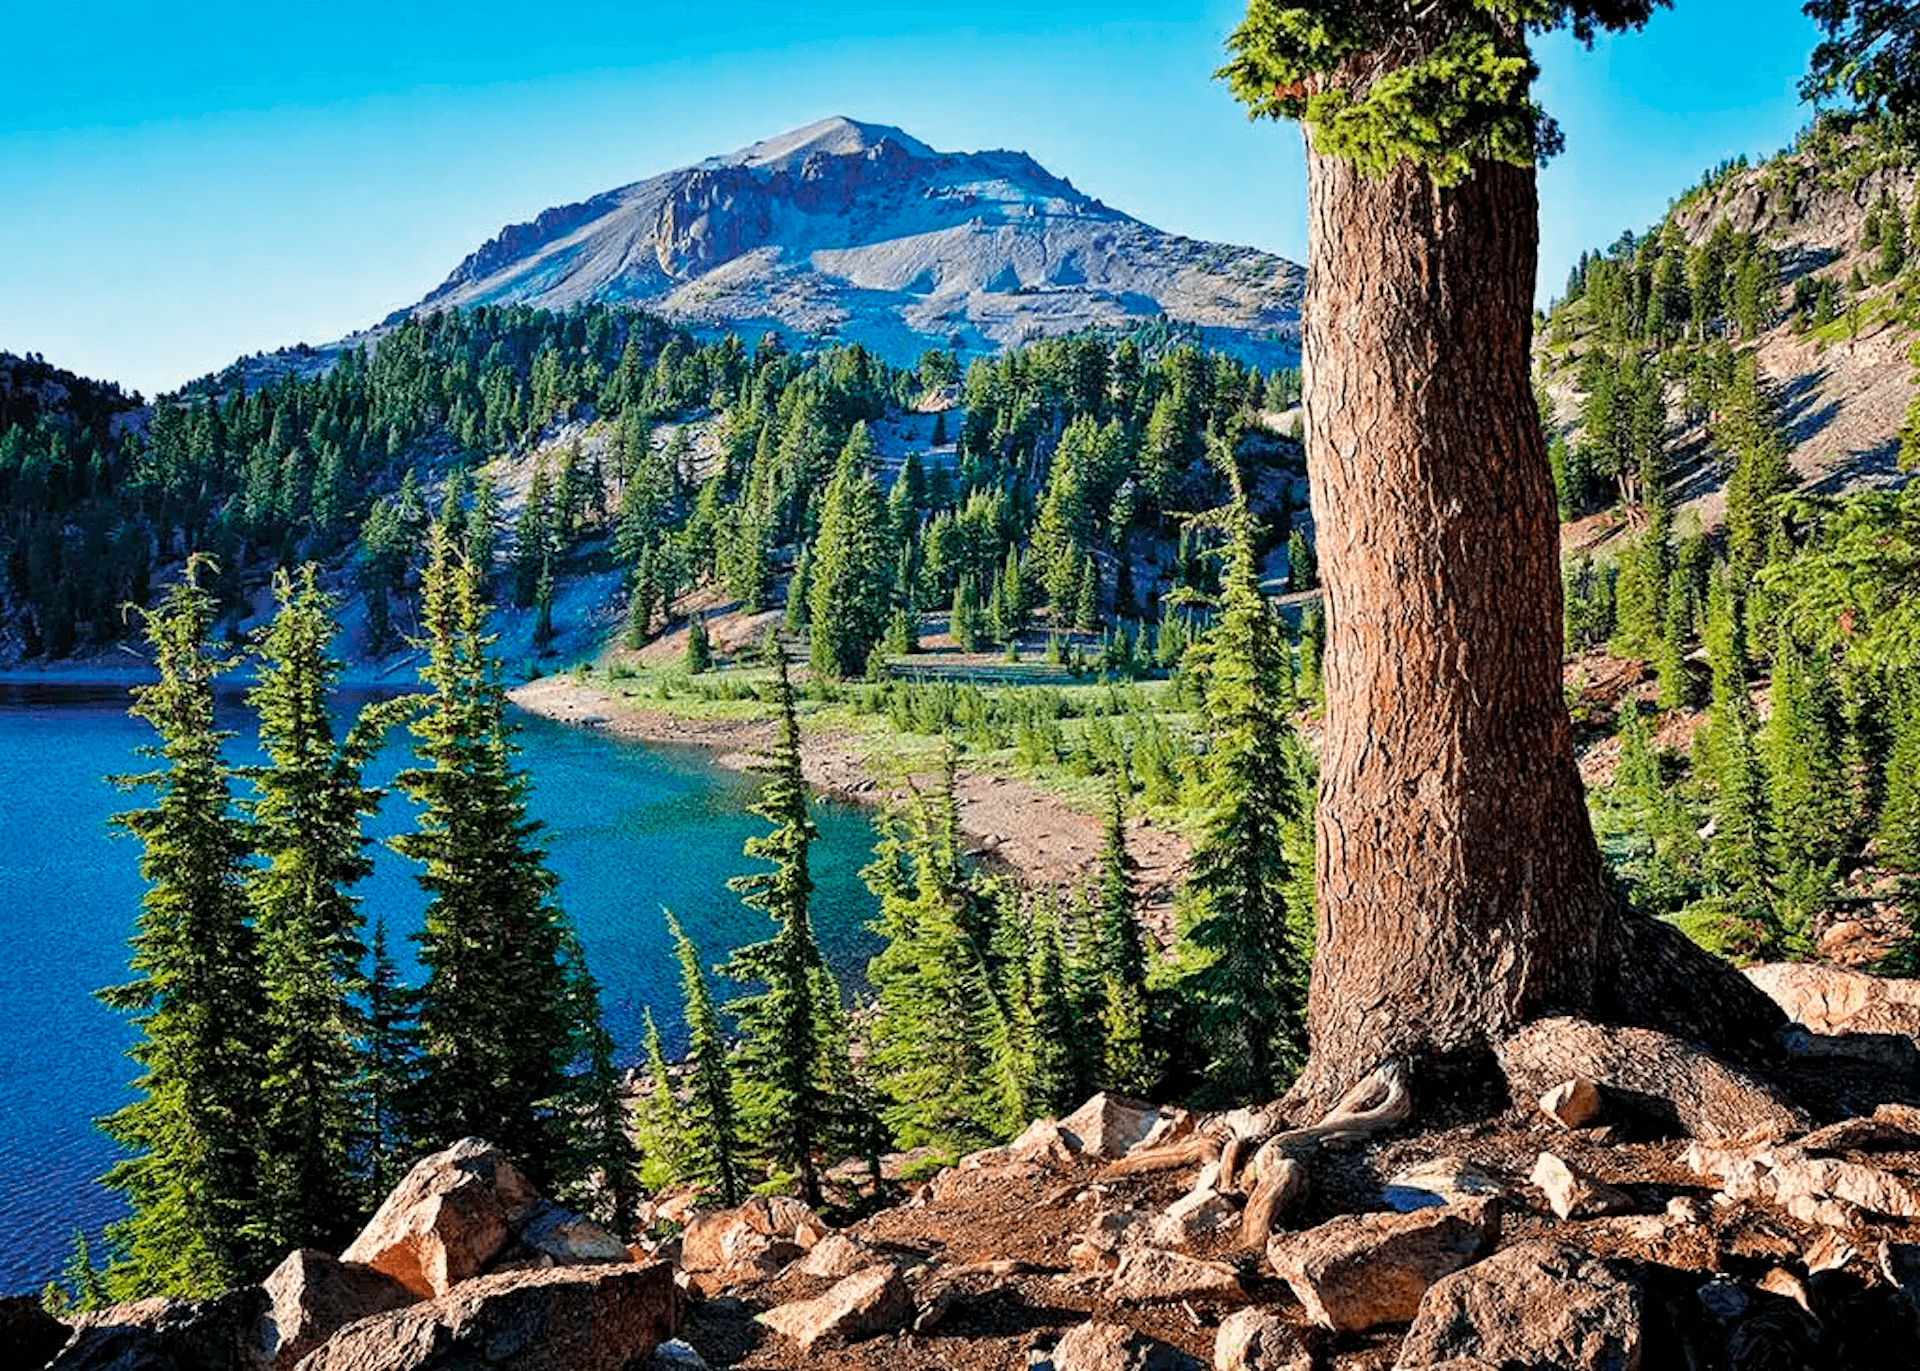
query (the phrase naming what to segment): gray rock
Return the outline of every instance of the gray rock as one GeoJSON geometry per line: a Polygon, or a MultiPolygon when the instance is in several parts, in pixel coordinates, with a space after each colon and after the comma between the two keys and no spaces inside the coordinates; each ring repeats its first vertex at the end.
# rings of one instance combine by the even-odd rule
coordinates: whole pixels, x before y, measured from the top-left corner
{"type": "Polygon", "coordinates": [[[1267,1309],[1248,1308],[1236,1311],[1223,1320],[1216,1334],[1213,1358],[1215,1371],[1312,1371],[1312,1354],[1292,1326],[1267,1309]]]}
{"type": "Polygon", "coordinates": [[[1496,1200],[1478,1200],[1436,1209],[1423,1209],[1407,1214],[1344,1215],[1309,1231],[1273,1238],[1267,1256],[1275,1273],[1288,1283],[1314,1323],[1335,1332],[1355,1331],[1412,1320],[1429,1286],[1483,1257],[1497,1241],[1500,1209],[1496,1200]]]}
{"type": "Polygon", "coordinates": [[[830,1337],[850,1341],[908,1327],[915,1315],[915,1300],[896,1267],[882,1264],[851,1275],[817,1298],[783,1305],[759,1315],[759,1321],[796,1342],[803,1356],[810,1354],[817,1343],[830,1337]]]}
{"type": "Polygon", "coordinates": [[[1632,1197],[1615,1187],[1607,1185],[1576,1171],[1563,1160],[1550,1152],[1541,1152],[1529,1181],[1543,1191],[1554,1214],[1561,1219],[1586,1218],[1625,1212],[1633,1207],[1632,1197]]]}
{"type": "Polygon", "coordinates": [[[365,1265],[340,1262],[325,1252],[303,1248],[290,1253],[263,1283],[268,1306],[254,1327],[250,1348],[259,1365],[275,1371],[289,1371],[298,1361],[341,1328],[361,1318],[401,1308],[413,1302],[413,1296],[392,1277],[365,1265]]]}
{"type": "Polygon", "coordinates": [[[1510,1198],[1513,1192],[1510,1187],[1473,1162],[1455,1156],[1441,1156],[1402,1170],[1389,1179],[1383,1190],[1383,1199],[1390,1209],[1403,1213],[1483,1198],[1510,1198]]]}
{"type": "Polygon", "coordinates": [[[1090,1320],[1070,1330],[1054,1349],[1050,1361],[1038,1365],[1050,1367],[1050,1371],[1205,1371],[1200,1363],[1180,1351],[1119,1324],[1090,1320]]]}
{"type": "Polygon", "coordinates": [[[300,1362],[297,1371],[618,1371],[645,1358],[678,1329],[681,1298],[667,1263],[625,1264],[499,1273],[465,1282],[446,1295],[348,1325],[300,1362]]]}
{"type": "Polygon", "coordinates": [[[549,1202],[543,1201],[516,1227],[521,1243],[535,1254],[550,1259],[557,1265],[602,1265],[628,1261],[627,1246],[600,1225],[549,1202]]]}
{"type": "Polygon", "coordinates": [[[41,1368],[56,1355],[68,1340],[71,1329],[45,1312],[38,1299],[30,1296],[0,1297],[0,1367],[41,1368]]]}
{"type": "Polygon", "coordinates": [[[260,1287],[249,1286],[206,1300],[156,1298],[85,1314],[76,1319],[74,1335],[48,1366],[63,1371],[249,1371],[254,1367],[247,1343],[268,1301],[260,1287]]]}
{"type": "Polygon", "coordinates": [[[1192,1301],[1243,1301],[1247,1295],[1235,1270],[1224,1263],[1205,1261],[1153,1247],[1137,1246],[1126,1249],[1105,1292],[1107,1300],[1124,1305],[1192,1301]]]}
{"type": "Polygon", "coordinates": [[[654,1371],[710,1371],[709,1365],[695,1348],[683,1341],[675,1339],[663,1343],[654,1350],[651,1365],[654,1371]]]}
{"type": "Polygon", "coordinates": [[[1517,1245],[1437,1282],[1427,1293],[1402,1346],[1394,1371],[1439,1367],[1466,1357],[1501,1367],[1561,1371],[1636,1371],[1641,1363],[1645,1296],[1638,1282],[1623,1264],[1604,1261],[1566,1244],[1540,1241],[1517,1245]]]}

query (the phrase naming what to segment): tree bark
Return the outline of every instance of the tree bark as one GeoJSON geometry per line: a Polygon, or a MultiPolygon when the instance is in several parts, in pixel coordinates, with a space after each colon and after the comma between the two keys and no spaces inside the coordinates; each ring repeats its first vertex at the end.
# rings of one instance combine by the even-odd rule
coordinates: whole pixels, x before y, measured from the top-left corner
{"type": "Polygon", "coordinates": [[[1308,461],[1327,616],[1326,717],[1317,826],[1318,944],[1309,998],[1310,1062],[1292,1098],[1322,1108],[1385,1058],[1406,1058],[1424,1087],[1458,1067],[1489,1072],[1495,1044],[1527,1021],[1551,1012],[1636,1021],[1661,1008],[1667,1025],[1686,1014],[1685,982],[1712,984],[1700,1037],[1732,1027],[1744,1041],[1763,1034],[1779,1015],[1732,971],[1671,932],[1618,907],[1590,828],[1563,693],[1558,524],[1545,447],[1528,380],[1539,222],[1532,169],[1482,161],[1462,184],[1443,189],[1410,163],[1377,180],[1315,147],[1307,136],[1310,235],[1303,357],[1308,461]],[[1618,951],[1631,945],[1656,953],[1623,982],[1618,951]]]}

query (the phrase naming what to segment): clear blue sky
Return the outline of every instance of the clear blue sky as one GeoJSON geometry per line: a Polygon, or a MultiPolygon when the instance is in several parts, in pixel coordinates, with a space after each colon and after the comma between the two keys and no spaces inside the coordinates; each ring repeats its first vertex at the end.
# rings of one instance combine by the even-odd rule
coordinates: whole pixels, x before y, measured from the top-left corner
{"type": "MultiPolygon", "coordinates": [[[[1247,119],[1211,74],[1244,2],[1207,0],[1170,19],[1167,3],[978,0],[962,5],[724,0],[703,4],[313,0],[301,5],[92,0],[85,4],[17,6],[5,19],[9,77],[0,87],[0,349],[41,352],[57,364],[155,392],[259,349],[336,338],[420,297],[504,223],[837,113],[898,126],[940,149],[1017,147],[1114,206],[1168,230],[1305,256],[1303,169],[1297,130],[1247,119]]],[[[1566,128],[1569,152],[1542,174],[1543,283],[1555,291],[1581,248],[1645,226],[1705,167],[1733,153],[1771,154],[1808,118],[1792,92],[1813,37],[1796,0],[1682,0],[1641,34],[1606,41],[1590,54],[1559,38],[1542,44],[1540,95],[1566,128]]]]}

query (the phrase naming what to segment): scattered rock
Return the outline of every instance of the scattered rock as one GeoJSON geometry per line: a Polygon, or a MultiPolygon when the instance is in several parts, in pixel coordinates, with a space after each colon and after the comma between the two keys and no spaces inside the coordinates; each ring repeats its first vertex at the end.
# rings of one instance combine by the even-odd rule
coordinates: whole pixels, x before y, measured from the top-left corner
{"type": "Polygon", "coordinates": [[[1113,1277],[1106,1288],[1106,1297],[1117,1304],[1141,1304],[1196,1300],[1241,1302],[1246,1293],[1234,1268],[1223,1263],[1204,1261],[1155,1247],[1137,1246],[1123,1250],[1113,1277]]]}
{"type": "Polygon", "coordinates": [[[1215,1371],[1312,1371],[1312,1353],[1294,1329],[1282,1319],[1267,1309],[1249,1308],[1236,1311],[1223,1320],[1216,1334],[1213,1357],[1215,1371]]]}
{"type": "Polygon", "coordinates": [[[840,1279],[875,1264],[873,1251],[863,1243],[842,1233],[832,1233],[820,1241],[805,1257],[799,1267],[801,1274],[816,1278],[840,1279]]]}
{"type": "Polygon", "coordinates": [[[1809,1153],[1835,1152],[1883,1148],[1920,1149],[1920,1110],[1910,1106],[1889,1103],[1880,1105],[1872,1116],[1845,1120],[1814,1131],[1799,1139],[1796,1146],[1809,1153]]]}
{"type": "Polygon", "coordinates": [[[1426,1294],[1395,1364],[1396,1371],[1446,1366],[1465,1358],[1501,1367],[1553,1368],[1557,1371],[1636,1371],[1642,1362],[1644,1294],[1628,1268],[1561,1243],[1538,1241],[1517,1245],[1437,1282],[1426,1294]]]}
{"type": "Polygon", "coordinates": [[[543,1201],[518,1225],[518,1234],[525,1247],[556,1265],[602,1265],[630,1260],[627,1247],[602,1226],[551,1203],[543,1201]]]}
{"type": "Polygon", "coordinates": [[[1860,1063],[1899,1073],[1912,1073],[1920,1064],[1920,1054],[1911,1035],[1894,1033],[1864,1033],[1818,1034],[1798,1026],[1791,1026],[1781,1033],[1781,1042],[1791,1057],[1810,1062],[1833,1061],[1860,1063]]]}
{"type": "Polygon", "coordinates": [[[1920,1034],[1920,981],[1884,978],[1832,965],[1809,963],[1757,965],[1745,968],[1745,974],[1795,1022],[1817,1034],[1877,1033],[1920,1034]]]}
{"type": "Polygon", "coordinates": [[[1920,1218],[1920,1190],[1901,1178],[1869,1164],[1824,1157],[1808,1157],[1801,1147],[1716,1147],[1697,1142],[1686,1149],[1685,1162],[1695,1173],[1720,1181],[1723,1193],[1735,1200],[1750,1199],[1775,1203],[1803,1221],[1835,1227],[1848,1227],[1859,1219],[1858,1211],[1899,1218],[1920,1218]]]}
{"type": "Polygon", "coordinates": [[[1543,1191],[1554,1214],[1564,1220],[1622,1213],[1634,1207],[1634,1199],[1623,1191],[1576,1172],[1560,1158],[1549,1152],[1541,1152],[1529,1180],[1543,1191]]]}
{"type": "Polygon", "coordinates": [[[1059,1130],[1072,1138],[1079,1155],[1108,1161],[1117,1160],[1139,1145],[1153,1132],[1160,1119],[1158,1108],[1150,1104],[1101,1091],[1059,1122],[1059,1130]]]}
{"type": "Polygon", "coordinates": [[[45,1312],[38,1299],[30,1296],[0,1297],[0,1367],[41,1368],[52,1359],[67,1341],[72,1330],[45,1312]]]}
{"type": "Polygon", "coordinates": [[[1383,1190],[1383,1199],[1389,1208],[1404,1213],[1423,1208],[1438,1207],[1478,1198],[1510,1198],[1511,1188],[1476,1164],[1456,1156],[1441,1156],[1403,1170],[1390,1178],[1383,1190]]]}
{"type": "Polygon", "coordinates": [[[321,1251],[305,1248],[290,1253],[262,1284],[269,1305],[256,1325],[251,1345],[260,1365],[275,1371],[289,1371],[300,1359],[346,1325],[361,1318],[401,1308],[413,1302],[414,1296],[394,1278],[369,1266],[342,1262],[321,1251]]]}
{"type": "Polygon", "coordinates": [[[851,1275],[817,1298],[783,1305],[759,1315],[759,1321],[796,1342],[802,1355],[809,1355],[816,1343],[830,1337],[850,1341],[903,1328],[911,1323],[915,1314],[914,1299],[896,1267],[881,1264],[851,1275]]]}
{"type": "Polygon", "coordinates": [[[681,1268],[693,1273],[734,1271],[772,1273],[811,1247],[829,1231],[808,1206],[793,1198],[757,1196],[735,1209],[699,1213],[690,1218],[681,1238],[681,1268]]]}
{"type": "Polygon", "coordinates": [[[259,1286],[248,1286],[211,1299],[154,1298],[84,1314],[75,1319],[73,1336],[48,1365],[58,1371],[249,1371],[256,1366],[247,1345],[268,1304],[259,1286]]]}
{"type": "Polygon", "coordinates": [[[1146,1240],[1150,1220],[1146,1214],[1134,1209],[1101,1211],[1094,1216],[1085,1232],[1069,1249],[1069,1260],[1076,1269],[1109,1270],[1117,1267],[1122,1250],[1146,1240]]]}
{"type": "Polygon", "coordinates": [[[573,1267],[502,1273],[474,1279],[435,1299],[359,1321],[340,1330],[299,1364],[299,1371],[566,1371],[616,1371],[641,1361],[677,1330],[681,1300],[668,1264],[573,1267]]]}
{"type": "Polygon", "coordinates": [[[1266,1252],[1274,1272],[1288,1283],[1314,1323],[1339,1333],[1412,1320],[1427,1289],[1436,1281],[1483,1257],[1498,1239],[1499,1201],[1476,1200],[1404,1214],[1345,1215],[1306,1232],[1274,1238],[1266,1252]]]}
{"type": "Polygon", "coordinates": [[[1771,1086],[1708,1053],[1686,1040],[1650,1029],[1605,1026],[1579,1019],[1561,1017],[1536,1020],[1502,1043],[1498,1056],[1515,1101],[1534,1100],[1557,1084],[1577,1075],[1595,1083],[1611,1101],[1620,1101],[1696,1138],[1729,1138],[1762,1130],[1774,1137],[1794,1136],[1807,1130],[1808,1116],[1771,1086]]]}
{"type": "Polygon", "coordinates": [[[1159,1247],[1184,1247],[1198,1238],[1210,1235],[1232,1225],[1239,1213],[1233,1202],[1209,1186],[1191,1191],[1173,1203],[1148,1226],[1148,1241],[1159,1247]]]}
{"type": "Polygon", "coordinates": [[[675,1339],[660,1344],[654,1351],[650,1365],[653,1371],[711,1371],[709,1365],[695,1348],[683,1341],[675,1339]]]}
{"type": "Polygon", "coordinates": [[[1559,1084],[1540,1096],[1538,1103],[1542,1112],[1569,1130],[1577,1130],[1591,1125],[1600,1114],[1602,1103],[1600,1092],[1593,1082],[1582,1077],[1574,1077],[1559,1084]]]}
{"type": "Polygon", "coordinates": [[[1036,1364],[1031,1371],[1137,1371],[1203,1371],[1200,1363],[1175,1349],[1119,1324],[1091,1321],[1071,1329],[1055,1348],[1049,1361],[1036,1364]]]}
{"type": "Polygon", "coordinates": [[[369,1266],[393,1278],[420,1300],[444,1294],[456,1284],[478,1275],[509,1241],[513,1224],[530,1213],[540,1198],[523,1174],[496,1149],[480,1139],[467,1138],[419,1161],[392,1192],[342,1256],[342,1261],[369,1266]]]}
{"type": "Polygon", "coordinates": [[[1698,1225],[1706,1222],[1709,1216],[1708,1206],[1699,1197],[1688,1195],[1679,1195],[1670,1198],[1666,1207],[1666,1214],[1674,1222],[1691,1225],[1698,1225]]]}
{"type": "Polygon", "coordinates": [[[1018,1138],[1004,1149],[1006,1155],[1015,1160],[1057,1166],[1069,1165],[1075,1158],[1078,1146],[1063,1133],[1060,1123],[1051,1119],[1034,1120],[1018,1138]]]}

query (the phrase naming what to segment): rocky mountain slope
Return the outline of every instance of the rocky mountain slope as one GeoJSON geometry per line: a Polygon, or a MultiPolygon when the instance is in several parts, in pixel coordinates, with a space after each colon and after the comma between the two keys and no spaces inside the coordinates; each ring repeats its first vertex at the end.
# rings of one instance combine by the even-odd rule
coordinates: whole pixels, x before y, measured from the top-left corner
{"type": "Polygon", "coordinates": [[[409,312],[513,302],[555,309],[588,301],[631,303],[694,325],[746,330],[774,327],[793,335],[839,335],[903,363],[931,346],[990,352],[1037,335],[1057,335],[1097,326],[1132,327],[1159,317],[1203,328],[1208,341],[1281,360],[1297,346],[1300,267],[1256,249],[1205,243],[1161,232],[1086,195],[1019,152],[942,153],[894,128],[834,118],[556,209],[501,231],[409,312]]]}

